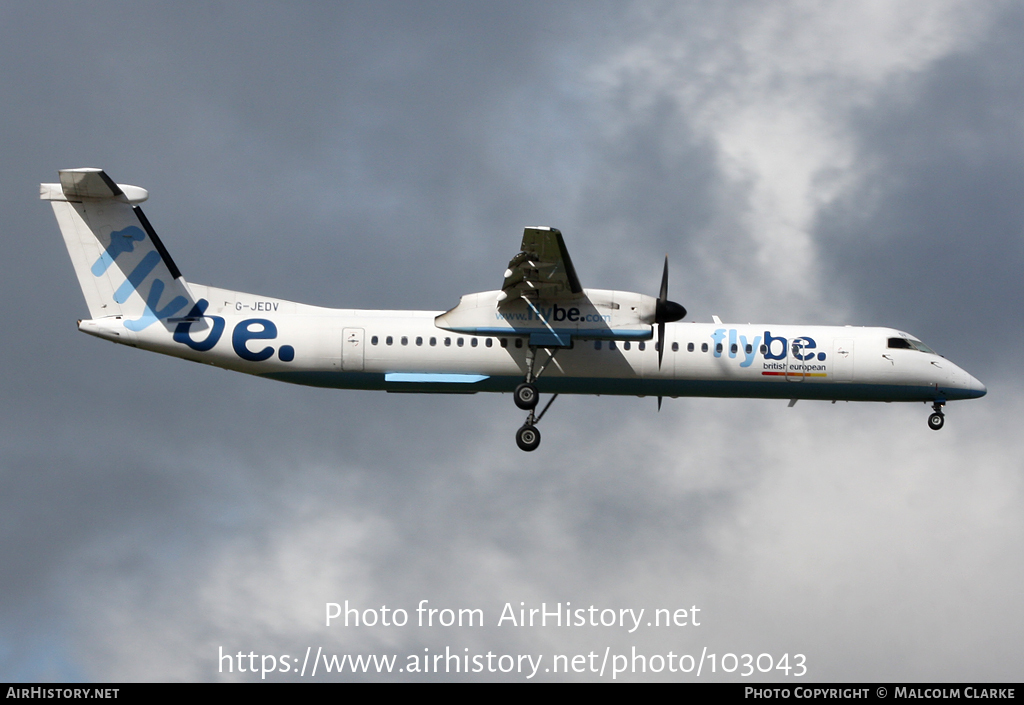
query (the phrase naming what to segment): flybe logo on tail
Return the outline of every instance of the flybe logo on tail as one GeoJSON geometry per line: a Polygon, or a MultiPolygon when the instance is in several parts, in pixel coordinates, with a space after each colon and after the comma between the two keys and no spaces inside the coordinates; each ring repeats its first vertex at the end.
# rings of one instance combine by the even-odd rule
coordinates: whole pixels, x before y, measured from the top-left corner
{"type": "MultiPolygon", "coordinates": [[[[138,332],[161,319],[172,316],[188,304],[186,297],[176,296],[161,309],[159,303],[167,285],[160,279],[155,277],[150,286],[149,295],[145,298],[143,315],[139,319],[128,320],[123,323],[127,329],[138,332]]],[[[135,244],[145,240],[145,234],[142,229],[136,226],[130,226],[121,230],[111,232],[109,244],[91,268],[92,275],[99,277],[105,274],[110,267],[120,255],[134,251],[135,244]]],[[[161,261],[160,254],[155,250],[150,250],[127,276],[126,280],[118,287],[113,296],[115,303],[124,304],[146,279],[161,261]]]]}
{"type": "Polygon", "coordinates": [[[110,236],[110,243],[100,257],[91,268],[92,273],[97,277],[103,274],[120,254],[134,251],[134,243],[143,241],[145,237],[144,231],[135,226],[130,226],[119,231],[112,232],[110,236]]]}

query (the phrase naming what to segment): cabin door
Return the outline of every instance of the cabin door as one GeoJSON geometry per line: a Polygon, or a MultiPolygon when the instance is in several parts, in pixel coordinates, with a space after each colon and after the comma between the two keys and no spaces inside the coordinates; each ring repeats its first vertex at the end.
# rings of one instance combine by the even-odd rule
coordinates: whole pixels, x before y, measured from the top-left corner
{"type": "Polygon", "coordinates": [[[364,329],[360,328],[344,328],[343,333],[342,356],[342,371],[362,371],[364,368],[364,329]]]}
{"type": "Polygon", "coordinates": [[[834,339],[832,359],[832,371],[833,381],[840,382],[852,382],[854,373],[854,339],[834,339]]]}

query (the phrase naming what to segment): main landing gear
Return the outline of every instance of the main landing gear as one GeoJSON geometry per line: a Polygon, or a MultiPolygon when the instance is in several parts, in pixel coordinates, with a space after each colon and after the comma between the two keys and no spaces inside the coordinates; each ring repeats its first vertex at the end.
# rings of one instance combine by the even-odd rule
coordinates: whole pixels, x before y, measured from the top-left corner
{"type": "Polygon", "coordinates": [[[944,415],[942,411],[943,402],[935,401],[932,406],[933,412],[928,419],[928,426],[933,430],[940,430],[944,424],[944,415]]]}
{"type": "Polygon", "coordinates": [[[539,393],[534,382],[543,372],[547,366],[554,358],[558,348],[551,350],[545,349],[548,353],[548,358],[538,371],[534,374],[534,368],[537,348],[529,345],[527,353],[527,374],[524,382],[519,384],[514,391],[514,400],[517,407],[522,410],[528,411],[528,415],[524,424],[516,433],[516,443],[521,450],[529,452],[534,450],[539,446],[541,439],[540,433],[536,426],[558,395],[554,394],[538,416],[534,412],[539,401],[539,393]]]}

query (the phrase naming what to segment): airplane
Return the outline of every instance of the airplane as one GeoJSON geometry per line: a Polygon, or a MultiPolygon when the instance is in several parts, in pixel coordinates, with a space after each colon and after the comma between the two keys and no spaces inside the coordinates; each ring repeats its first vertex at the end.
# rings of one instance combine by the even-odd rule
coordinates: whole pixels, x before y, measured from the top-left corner
{"type": "Polygon", "coordinates": [[[984,396],[988,390],[981,382],[904,331],[876,327],[746,324],[680,322],[687,310],[668,298],[668,261],[666,257],[658,296],[582,287],[558,228],[526,227],[518,254],[508,263],[500,289],[464,295],[449,311],[354,310],[326,308],[186,282],[139,205],[149,197],[145,188],[114,183],[101,168],[60,169],[59,182],[40,184],[40,198],[51,203],[91,316],[77,322],[80,331],[109,341],[284,382],[321,387],[421,393],[511,392],[516,406],[528,414],[515,439],[522,451],[535,451],[541,439],[537,425],[559,394],[656,396],[659,410],[664,397],[723,397],[797,400],[930,402],[929,428],[943,428],[945,402],[984,396]],[[536,413],[541,391],[552,395],[540,413],[536,413]]]}

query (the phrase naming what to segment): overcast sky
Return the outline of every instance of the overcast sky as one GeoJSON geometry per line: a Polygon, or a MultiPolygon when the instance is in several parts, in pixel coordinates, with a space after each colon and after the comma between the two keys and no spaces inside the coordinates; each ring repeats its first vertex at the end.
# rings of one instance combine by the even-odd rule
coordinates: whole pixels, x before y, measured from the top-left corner
{"type": "MultiPolygon", "coordinates": [[[[300,656],[310,647],[332,654],[475,654],[699,653],[805,654],[808,680],[1018,680],[1023,672],[1024,505],[1021,372],[1014,361],[1024,342],[1024,9],[1012,3],[923,0],[897,3],[370,2],[366,3],[6,3],[0,6],[0,66],[3,240],[13,257],[0,283],[6,364],[0,399],[0,680],[237,680],[252,676],[219,671],[218,651],[300,656]],[[943,431],[928,430],[926,405],[683,399],[587,398],[560,397],[543,422],[544,444],[532,455],[517,451],[513,435],[523,418],[508,395],[425,396],[300,388],[120,347],[79,334],[74,322],[88,314],[51,210],[36,192],[59,168],[102,166],[114,180],[149,189],[147,213],[187,280],[326,306],[445,310],[465,293],[496,288],[527,224],[560,227],[584,286],[656,293],[665,253],[671,261],[671,293],[692,319],[894,326],[917,336],[989,385],[985,399],[949,404],[943,431]],[[701,626],[654,629],[497,627],[503,605],[568,603],[605,609],[700,608],[701,626]],[[325,628],[326,601],[366,607],[470,607],[484,610],[484,628],[325,628]]],[[[381,680],[464,678],[463,674],[395,674],[381,680]]],[[[696,680],[695,675],[645,673],[632,679],[696,680]]]]}

